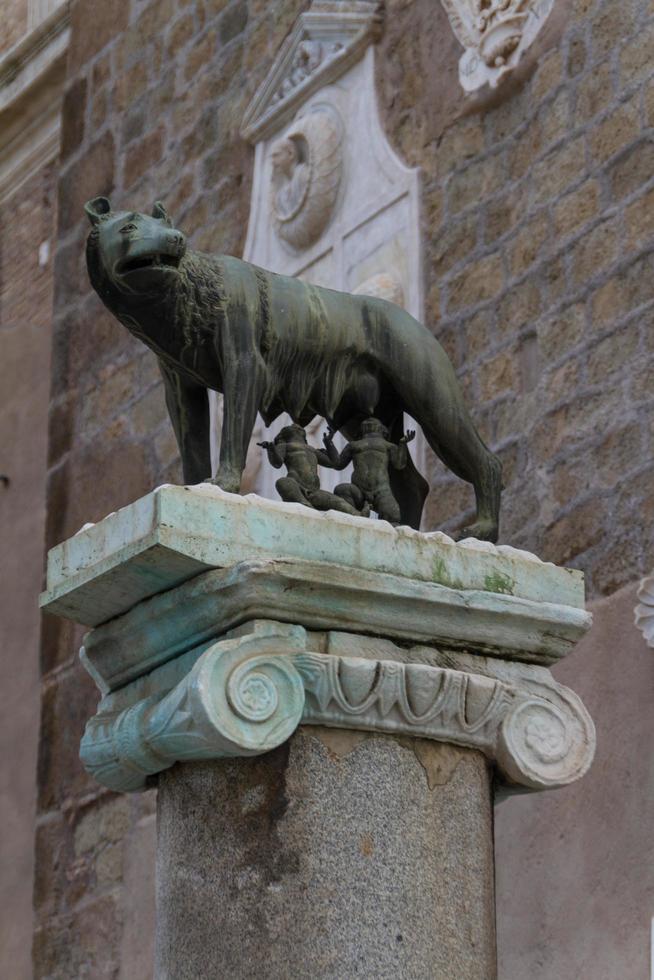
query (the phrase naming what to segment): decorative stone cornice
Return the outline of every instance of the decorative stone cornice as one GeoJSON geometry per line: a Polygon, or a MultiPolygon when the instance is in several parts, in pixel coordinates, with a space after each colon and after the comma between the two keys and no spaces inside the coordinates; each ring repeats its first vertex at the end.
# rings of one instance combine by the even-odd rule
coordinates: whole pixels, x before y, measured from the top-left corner
{"type": "Polygon", "coordinates": [[[0,59],[0,203],[8,199],[19,187],[45,164],[56,157],[59,151],[61,116],[61,102],[65,80],[66,56],[70,33],[70,15],[68,3],[62,3],[0,59]]]}
{"type": "Polygon", "coordinates": [[[383,21],[383,4],[369,0],[314,0],[309,11],[300,15],[292,31],[282,46],[268,74],[245,112],[241,132],[244,138],[254,143],[266,137],[289,120],[299,105],[319,88],[335,80],[363,55],[365,49],[379,37],[383,21]]]}
{"type": "Polygon", "coordinates": [[[51,61],[57,57],[66,49],[69,38],[70,12],[68,3],[61,3],[52,12],[0,57],[0,110],[4,109],[9,103],[17,98],[47,67],[51,61]]]}
{"type": "Polygon", "coordinates": [[[85,640],[85,661],[103,694],[132,681],[195,646],[219,636],[249,620],[279,618],[281,609],[287,621],[301,623],[312,629],[350,630],[406,641],[475,650],[490,656],[548,665],[566,655],[590,625],[590,614],[575,608],[471,590],[465,592],[391,575],[306,561],[252,560],[221,570],[207,572],[138,606],[92,631],[85,640]]]}
{"type": "MultiPolygon", "coordinates": [[[[477,749],[486,755],[506,782],[535,790],[561,786],[580,778],[591,764],[595,744],[594,725],[577,696],[552,680],[547,671],[516,666],[506,679],[492,673],[417,663],[396,647],[398,660],[335,656],[307,649],[307,635],[303,628],[269,622],[250,624],[249,629],[192,652],[102,701],[97,715],[89,721],[80,751],[85,768],[99,781],[115,791],[143,789],[149,777],[180,761],[257,755],[282,744],[301,723],[431,739],[477,749]]],[[[353,647],[362,640],[351,636],[353,647]]]]}
{"type": "Polygon", "coordinates": [[[635,610],[635,624],[642,632],[648,646],[654,649],[654,575],[642,579],[637,595],[639,603],[635,610]]]}

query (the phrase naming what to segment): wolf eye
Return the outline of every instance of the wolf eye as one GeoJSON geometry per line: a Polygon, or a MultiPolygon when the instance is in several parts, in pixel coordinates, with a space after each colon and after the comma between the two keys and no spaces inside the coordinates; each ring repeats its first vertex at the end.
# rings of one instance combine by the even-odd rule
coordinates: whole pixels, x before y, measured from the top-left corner
{"type": "Polygon", "coordinates": [[[137,226],[133,223],[128,223],[120,229],[122,234],[122,232],[130,232],[135,231],[137,230],[137,226]]]}

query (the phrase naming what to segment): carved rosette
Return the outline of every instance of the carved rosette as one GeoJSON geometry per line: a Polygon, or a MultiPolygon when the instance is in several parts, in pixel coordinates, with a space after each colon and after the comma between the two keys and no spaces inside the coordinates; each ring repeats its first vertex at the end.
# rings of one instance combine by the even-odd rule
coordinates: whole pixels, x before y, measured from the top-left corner
{"type": "Polygon", "coordinates": [[[553,788],[571,783],[582,777],[590,766],[594,754],[595,734],[593,723],[579,699],[564,689],[559,689],[559,704],[540,698],[528,698],[517,703],[503,720],[497,743],[497,761],[501,770],[512,782],[534,789],[553,788]]]}
{"type": "Polygon", "coordinates": [[[642,580],[637,594],[639,602],[635,610],[635,624],[642,633],[648,646],[654,649],[654,574],[642,580]]]}
{"type": "Polygon", "coordinates": [[[271,163],[271,182],[270,186],[271,208],[276,232],[279,238],[292,248],[298,250],[308,247],[320,237],[331,219],[337,199],[342,171],[342,127],[334,112],[321,109],[309,113],[295,121],[281,138],[273,144],[270,151],[271,163]]]}
{"type": "Polygon", "coordinates": [[[282,744],[301,723],[433,739],[480,750],[496,764],[505,781],[536,790],[564,785],[581,777],[592,761],[595,742],[593,723],[576,695],[552,681],[527,676],[522,684],[468,671],[423,664],[330,655],[303,650],[301,639],[272,634],[222,640],[209,647],[170,691],[141,700],[120,712],[106,706],[88,723],[80,754],[88,771],[110,789],[126,791],[143,788],[148,777],[179,761],[257,755],[282,744]]]}

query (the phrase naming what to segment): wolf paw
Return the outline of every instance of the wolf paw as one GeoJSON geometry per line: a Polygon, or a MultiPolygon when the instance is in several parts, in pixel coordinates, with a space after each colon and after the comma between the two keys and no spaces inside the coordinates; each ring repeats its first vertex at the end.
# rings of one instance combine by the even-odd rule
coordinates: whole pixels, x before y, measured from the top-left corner
{"type": "Polygon", "coordinates": [[[457,538],[460,541],[467,538],[474,538],[478,540],[487,541],[494,543],[497,542],[499,530],[497,522],[487,519],[482,519],[469,526],[464,528],[458,533],[457,538]]]}

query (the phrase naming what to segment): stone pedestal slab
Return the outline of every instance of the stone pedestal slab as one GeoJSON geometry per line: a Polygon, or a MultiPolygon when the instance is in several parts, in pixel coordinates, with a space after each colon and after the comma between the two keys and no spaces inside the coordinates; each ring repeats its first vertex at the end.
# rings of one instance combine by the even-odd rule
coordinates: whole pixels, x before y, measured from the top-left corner
{"type": "MultiPolygon", "coordinates": [[[[386,573],[468,594],[480,591],[497,596],[558,605],[584,612],[583,573],[545,563],[525,552],[472,539],[457,544],[442,532],[422,533],[409,528],[394,529],[389,523],[334,513],[320,513],[299,505],[271,501],[252,495],[243,497],[225,492],[208,483],[193,487],[163,486],[94,525],[90,525],[48,552],[47,587],[41,602],[48,611],[95,627],[133,608],[141,600],[159,594],[211,569],[228,568],[253,559],[314,561],[364,572],[386,573]]],[[[580,615],[577,639],[589,625],[588,616],[580,615]]]]}

